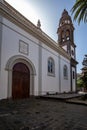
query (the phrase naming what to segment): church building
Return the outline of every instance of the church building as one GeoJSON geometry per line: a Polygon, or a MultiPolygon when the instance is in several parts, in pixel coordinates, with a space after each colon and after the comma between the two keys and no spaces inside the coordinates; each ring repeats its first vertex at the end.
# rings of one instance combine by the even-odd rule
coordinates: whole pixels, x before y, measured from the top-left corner
{"type": "Polygon", "coordinates": [[[74,42],[74,27],[71,18],[66,10],[64,9],[60,19],[57,31],[58,37],[58,41],[56,42],[51,38],[44,32],[41,29],[41,25],[40,20],[38,20],[37,25],[38,26],[36,26],[21,14],[4,0],[0,0],[0,99],[12,98],[15,99],[27,98],[31,96],[34,96],[45,95],[48,93],[52,94],[53,93],[75,92],[76,90],[76,67],[77,63],[76,58],[76,46],[74,42]]]}

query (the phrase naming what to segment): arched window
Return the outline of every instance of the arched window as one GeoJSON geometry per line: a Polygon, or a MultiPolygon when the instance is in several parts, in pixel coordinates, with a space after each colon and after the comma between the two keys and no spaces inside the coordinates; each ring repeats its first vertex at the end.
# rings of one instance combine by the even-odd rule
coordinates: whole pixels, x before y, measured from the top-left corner
{"type": "Polygon", "coordinates": [[[66,32],[66,39],[69,40],[70,38],[69,39],[70,35],[70,31],[68,29],[66,32]]]}
{"type": "Polygon", "coordinates": [[[70,20],[68,20],[68,24],[70,24],[70,20]]]}
{"type": "Polygon", "coordinates": [[[55,73],[55,66],[53,58],[49,57],[48,60],[48,75],[54,75],[55,73]]]}
{"type": "Polygon", "coordinates": [[[68,79],[68,69],[66,65],[64,65],[63,71],[64,79],[68,79]]]}
{"type": "Polygon", "coordinates": [[[69,21],[65,20],[65,24],[66,23],[69,21]]]}
{"type": "Polygon", "coordinates": [[[63,43],[65,40],[64,31],[62,31],[62,35],[61,35],[63,43]]]}

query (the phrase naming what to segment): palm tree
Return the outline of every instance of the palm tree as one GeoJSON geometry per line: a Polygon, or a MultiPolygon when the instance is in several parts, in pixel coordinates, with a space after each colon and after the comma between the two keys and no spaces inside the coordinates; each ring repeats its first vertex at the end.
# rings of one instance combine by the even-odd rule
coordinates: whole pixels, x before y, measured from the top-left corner
{"type": "Polygon", "coordinates": [[[71,10],[73,15],[73,13],[75,13],[74,18],[75,21],[77,19],[79,25],[81,21],[84,21],[84,23],[87,23],[87,0],[76,0],[76,1],[71,10]]]}

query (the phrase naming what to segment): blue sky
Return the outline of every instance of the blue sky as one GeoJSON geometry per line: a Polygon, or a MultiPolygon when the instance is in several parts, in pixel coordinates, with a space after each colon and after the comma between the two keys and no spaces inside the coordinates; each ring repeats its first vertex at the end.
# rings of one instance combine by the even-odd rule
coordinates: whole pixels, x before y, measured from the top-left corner
{"type": "Polygon", "coordinates": [[[87,54],[87,28],[85,23],[80,23],[82,24],[78,25],[77,21],[73,21],[73,15],[71,15],[71,11],[70,11],[75,2],[75,0],[5,0],[9,3],[14,7],[26,17],[33,23],[36,25],[39,18],[41,22],[41,29],[48,35],[53,39],[56,41],[58,40],[57,31],[58,26],[59,22],[59,20],[64,9],[66,9],[71,17],[75,28],[74,35],[74,40],[77,47],[76,48],[76,58],[79,63],[77,66],[77,71],[78,73],[81,72],[82,64],[83,59],[85,54],[87,54]]]}

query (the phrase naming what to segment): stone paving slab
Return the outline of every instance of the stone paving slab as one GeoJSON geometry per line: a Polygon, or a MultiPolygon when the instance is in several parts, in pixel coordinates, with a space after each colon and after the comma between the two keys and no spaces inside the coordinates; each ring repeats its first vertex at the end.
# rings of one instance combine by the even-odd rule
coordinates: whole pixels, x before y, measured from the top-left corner
{"type": "Polygon", "coordinates": [[[0,130],[87,130],[87,107],[85,106],[73,104],[69,104],[64,102],[61,102],[57,100],[44,100],[40,99],[30,98],[31,99],[16,100],[14,101],[10,100],[6,100],[0,101],[0,130]]]}

